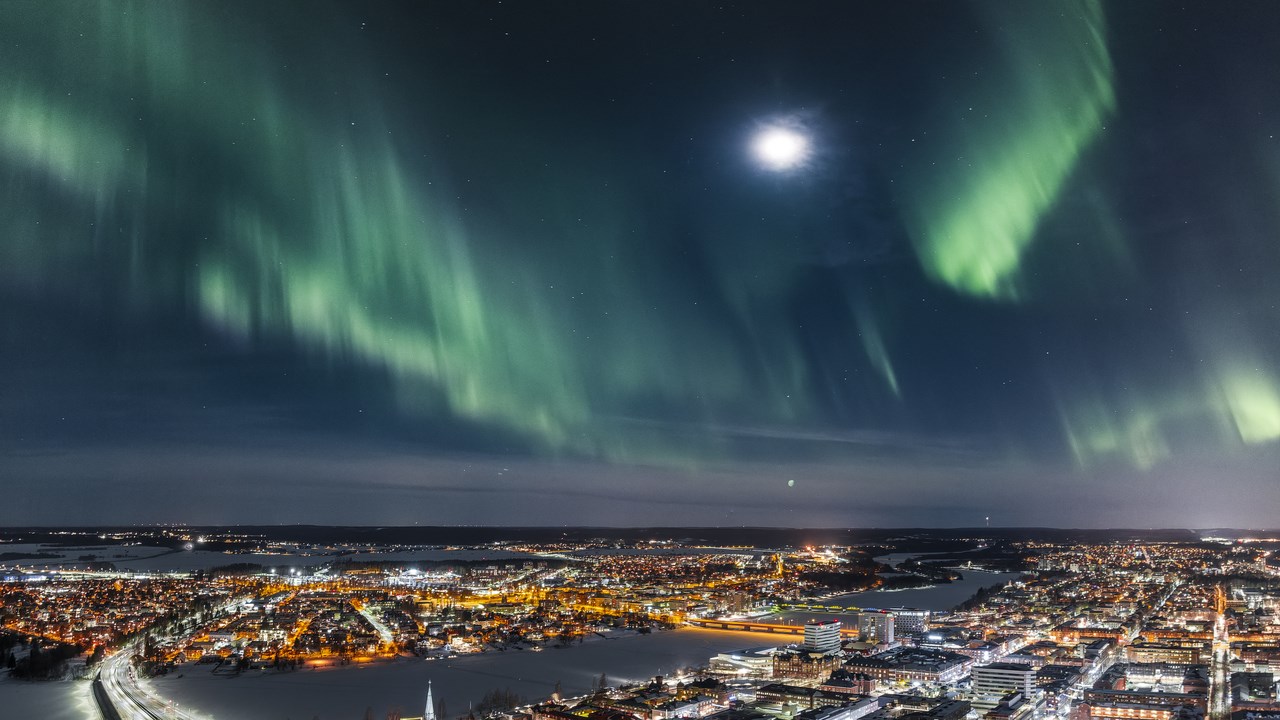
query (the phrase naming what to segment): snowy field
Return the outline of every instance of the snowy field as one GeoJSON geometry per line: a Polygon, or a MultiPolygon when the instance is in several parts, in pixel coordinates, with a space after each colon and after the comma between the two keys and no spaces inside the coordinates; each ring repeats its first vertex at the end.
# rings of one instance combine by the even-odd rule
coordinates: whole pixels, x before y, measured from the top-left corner
{"type": "Polygon", "coordinates": [[[534,555],[502,550],[408,550],[382,553],[374,552],[295,555],[283,554],[237,554],[197,550],[176,552],[168,548],[143,546],[64,546],[24,543],[0,543],[0,553],[45,554],[57,556],[49,558],[0,561],[0,569],[21,567],[26,569],[83,568],[86,564],[80,557],[94,555],[96,562],[111,562],[118,570],[144,572],[191,572],[230,564],[247,563],[284,569],[302,568],[343,561],[381,561],[404,562],[453,561],[495,561],[533,559],[534,555]]]}
{"type": "Polygon", "coordinates": [[[12,567],[16,566],[31,567],[56,566],[64,564],[83,564],[80,557],[94,555],[95,561],[117,563],[128,562],[172,552],[168,548],[147,546],[89,545],[68,546],[25,543],[0,543],[0,555],[10,554],[51,555],[56,557],[33,559],[12,560],[0,562],[0,567],[12,567]]]}
{"type": "Polygon", "coordinates": [[[428,678],[433,682],[434,697],[447,705],[444,720],[466,714],[469,702],[477,702],[492,689],[509,689],[530,701],[548,698],[558,681],[567,695],[585,694],[603,671],[612,685],[671,673],[680,668],[705,665],[715,653],[768,645],[783,639],[762,634],[724,632],[686,628],[649,635],[630,634],[614,639],[595,639],[565,649],[547,649],[540,653],[510,650],[436,661],[402,659],[385,663],[298,671],[291,673],[250,672],[238,677],[211,674],[210,665],[187,664],[171,676],[149,681],[159,694],[217,720],[359,720],[370,707],[376,717],[384,717],[389,710],[398,708],[408,715],[421,715],[428,678]]]}
{"type": "Polygon", "coordinates": [[[97,720],[101,717],[92,699],[91,684],[88,680],[74,681],[27,682],[9,679],[6,672],[0,672],[0,717],[17,719],[66,720],[97,720]]]}

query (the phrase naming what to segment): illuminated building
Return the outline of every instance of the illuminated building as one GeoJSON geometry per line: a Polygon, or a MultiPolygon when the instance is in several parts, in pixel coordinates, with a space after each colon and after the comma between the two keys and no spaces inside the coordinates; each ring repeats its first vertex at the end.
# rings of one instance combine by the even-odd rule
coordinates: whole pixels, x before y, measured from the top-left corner
{"type": "Polygon", "coordinates": [[[798,705],[805,708],[832,707],[847,706],[851,703],[856,703],[860,709],[865,709],[869,712],[878,708],[877,702],[862,695],[840,692],[834,692],[811,687],[776,683],[772,683],[760,687],[757,692],[757,700],[780,705],[787,704],[798,705]],[[861,702],[870,699],[869,703],[861,702]]]}
{"type": "Polygon", "coordinates": [[[1028,665],[1009,663],[996,663],[987,665],[975,665],[972,669],[973,698],[972,703],[974,709],[983,713],[996,707],[1007,694],[1018,692],[1025,698],[1031,698],[1035,687],[1036,670],[1028,665]]]}
{"type": "Polygon", "coordinates": [[[820,652],[792,651],[775,654],[773,658],[773,678],[790,678],[816,680],[827,678],[833,670],[839,667],[839,659],[835,652],[820,652]]]}
{"type": "Polygon", "coordinates": [[[943,651],[917,648],[897,648],[868,657],[852,657],[845,662],[845,669],[851,672],[864,673],[876,679],[889,682],[924,683],[953,683],[968,675],[973,665],[972,659],[960,654],[943,651]]]}
{"type": "Polygon", "coordinates": [[[815,652],[830,653],[839,652],[841,645],[841,623],[837,620],[807,622],[804,627],[804,649],[815,652]]]}
{"type": "Polygon", "coordinates": [[[881,643],[893,643],[895,631],[895,615],[886,611],[864,611],[856,614],[856,626],[858,630],[859,641],[881,643]]]}
{"type": "Polygon", "coordinates": [[[777,648],[771,647],[764,647],[719,654],[710,659],[709,668],[711,672],[718,674],[757,678],[771,677],[773,670],[773,657],[777,652],[777,648]]]}
{"type": "Polygon", "coordinates": [[[925,632],[929,627],[930,611],[905,608],[889,608],[894,616],[895,629],[900,632],[921,633],[925,632]]]}
{"type": "Polygon", "coordinates": [[[1000,698],[997,704],[981,716],[985,720],[1022,720],[1031,716],[1035,709],[1035,703],[1031,699],[1019,692],[1011,692],[1000,698]]]}
{"type": "Polygon", "coordinates": [[[1187,664],[1199,664],[1201,660],[1201,648],[1193,645],[1180,645],[1161,643],[1135,643],[1126,649],[1130,662],[1137,663],[1164,663],[1187,664]]]}

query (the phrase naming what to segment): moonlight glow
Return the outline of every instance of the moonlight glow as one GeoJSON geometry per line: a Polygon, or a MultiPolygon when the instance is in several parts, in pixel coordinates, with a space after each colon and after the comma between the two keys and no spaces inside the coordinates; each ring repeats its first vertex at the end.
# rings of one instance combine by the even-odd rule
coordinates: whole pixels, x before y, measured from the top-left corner
{"type": "Polygon", "coordinates": [[[800,166],[807,158],[810,150],[808,138],[794,130],[782,127],[770,127],[759,132],[754,139],[753,150],[758,161],[768,169],[778,171],[790,169],[800,166]]]}
{"type": "Polygon", "coordinates": [[[1280,91],[1280,10],[1275,3],[1196,4],[1154,19],[1150,2],[974,0],[932,4],[926,15],[909,3],[740,3],[723,15],[694,3],[451,3],[446,11],[427,3],[0,2],[0,476],[8,478],[0,525],[243,524],[749,526],[802,523],[829,527],[981,524],[986,514],[1044,526],[1274,527],[1280,454],[1280,91]]]}

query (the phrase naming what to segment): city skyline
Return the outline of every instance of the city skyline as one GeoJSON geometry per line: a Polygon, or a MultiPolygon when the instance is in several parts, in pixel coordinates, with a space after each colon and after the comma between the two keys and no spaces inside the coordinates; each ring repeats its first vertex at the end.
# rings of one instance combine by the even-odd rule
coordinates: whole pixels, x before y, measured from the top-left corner
{"type": "Polygon", "coordinates": [[[716,528],[675,532],[592,529],[428,529],[291,527],[167,528],[1,530],[0,664],[5,708],[71,717],[384,717],[393,720],[422,705],[429,717],[579,720],[609,708],[616,720],[787,720],[919,720],[922,709],[934,720],[1216,720],[1268,718],[1278,712],[1274,667],[1279,657],[1275,537],[1183,531],[923,530],[917,532],[716,528]]]}
{"type": "Polygon", "coordinates": [[[1267,527],[1280,509],[1280,212],[1280,13],[1268,5],[966,2],[921,8],[814,2],[795,5],[373,4],[13,3],[0,38],[0,202],[0,479],[7,489],[0,525],[226,524],[892,527],[1267,527]]]}

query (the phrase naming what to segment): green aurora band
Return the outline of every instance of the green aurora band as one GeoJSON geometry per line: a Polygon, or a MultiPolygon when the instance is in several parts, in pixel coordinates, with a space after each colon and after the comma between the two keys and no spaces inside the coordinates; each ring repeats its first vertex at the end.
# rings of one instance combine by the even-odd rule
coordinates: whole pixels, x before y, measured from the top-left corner
{"type": "Polygon", "coordinates": [[[1213,364],[1197,389],[1150,386],[1132,378],[1107,392],[1073,390],[1071,402],[1059,402],[1060,417],[1068,443],[1078,465],[1085,468],[1115,460],[1148,470],[1175,456],[1175,448],[1204,443],[1206,433],[1216,437],[1218,447],[1229,448],[1273,443],[1280,439],[1280,383],[1256,361],[1250,362],[1242,353],[1213,364]]]}
{"type": "Polygon", "coordinates": [[[1081,156],[1101,131],[1116,103],[1101,0],[1075,0],[1062,3],[982,3],[1003,52],[1003,70],[975,72],[973,78],[955,78],[958,88],[946,96],[938,116],[957,119],[935,133],[915,162],[906,189],[907,218],[920,262],[929,276],[963,294],[1010,300],[1018,296],[1018,270],[1045,213],[1050,210],[1081,156]]]}
{"type": "MultiPolygon", "coordinates": [[[[687,327],[672,328],[656,317],[646,298],[643,259],[627,264],[627,228],[641,225],[620,182],[616,191],[602,192],[612,178],[584,161],[585,181],[527,179],[504,211],[524,221],[527,243],[510,243],[511,226],[497,227],[447,200],[449,179],[406,169],[385,108],[343,84],[347,103],[324,103],[286,80],[281,59],[240,53],[231,37],[254,29],[221,27],[195,3],[120,3],[82,6],[76,24],[57,23],[57,8],[32,4],[11,31],[28,46],[66,47],[61,63],[17,54],[7,66],[24,70],[0,83],[0,152],[9,163],[8,236],[28,239],[3,247],[4,271],[15,285],[35,276],[51,283],[70,266],[123,262],[138,306],[167,306],[184,295],[213,326],[255,343],[291,340],[318,358],[382,370],[395,381],[395,400],[410,415],[450,417],[512,431],[541,451],[583,453],[612,459],[687,464],[715,447],[716,439],[629,421],[633,404],[683,407],[693,398],[708,422],[721,412],[735,417],[798,418],[807,414],[804,370],[794,347],[759,344],[757,352],[742,353],[715,320],[686,310],[687,327]],[[73,212],[39,213],[51,187],[71,193],[73,212]],[[96,224],[118,227],[119,235],[85,244],[83,227],[96,224]],[[577,264],[567,270],[541,247],[564,247],[577,264]],[[577,286],[573,294],[547,292],[558,284],[577,286]],[[41,88],[75,86],[63,98],[41,88]],[[741,387],[757,388],[748,406],[741,398],[741,387]],[[198,236],[175,243],[163,231],[198,236]],[[552,216],[551,227],[537,225],[537,216],[552,216]]],[[[543,165],[530,151],[514,147],[511,166],[543,165]]]]}
{"type": "MultiPolygon", "coordinates": [[[[831,394],[783,307],[808,260],[777,238],[804,234],[786,226],[752,235],[754,216],[712,220],[724,241],[705,250],[719,308],[667,279],[669,259],[647,251],[644,206],[615,159],[593,159],[578,139],[524,135],[500,119],[479,145],[498,145],[515,174],[498,182],[490,208],[474,214],[456,197],[466,182],[432,166],[432,121],[450,117],[448,107],[420,117],[362,94],[359,67],[344,78],[298,79],[286,61],[236,39],[255,34],[192,2],[76,3],[73,23],[63,3],[23,3],[0,34],[6,76],[0,79],[0,280],[5,286],[96,301],[76,283],[89,267],[116,270],[138,314],[181,306],[219,330],[252,346],[287,344],[324,363],[384,373],[404,414],[502,429],[544,454],[574,453],[622,461],[694,466],[725,451],[715,424],[794,426],[823,422],[818,395],[831,394]],[[539,175],[553,159],[572,170],[539,175]]],[[[1101,2],[1078,0],[1067,13],[1045,3],[984,3],[1005,55],[1008,77],[988,78],[946,99],[947,107],[979,107],[951,130],[933,133],[910,165],[900,197],[919,262],[930,279],[969,298],[1020,300],[1020,268],[1044,219],[1116,106],[1101,2]]],[[[1206,368],[1185,383],[1103,382],[1054,385],[1056,405],[1042,411],[1064,450],[1083,469],[1111,460],[1150,469],[1177,455],[1188,426],[1209,430],[1197,441],[1228,450],[1280,441],[1280,389],[1273,357],[1198,326],[1183,333],[1205,344],[1206,368]]],[[[842,368],[864,361],[871,389],[859,388],[850,417],[875,419],[882,407],[927,394],[911,383],[924,375],[895,341],[912,331],[902,310],[919,299],[876,296],[875,305],[848,288],[842,368]],[[889,398],[877,407],[870,389],[889,398]]]]}

